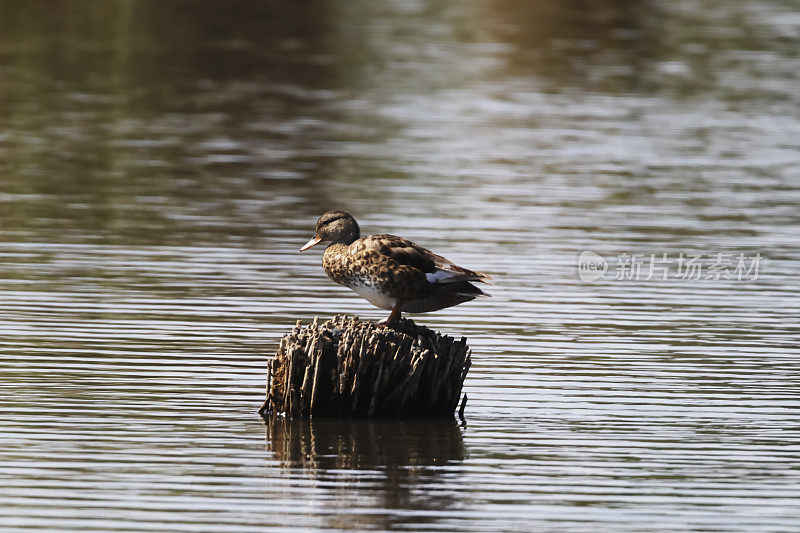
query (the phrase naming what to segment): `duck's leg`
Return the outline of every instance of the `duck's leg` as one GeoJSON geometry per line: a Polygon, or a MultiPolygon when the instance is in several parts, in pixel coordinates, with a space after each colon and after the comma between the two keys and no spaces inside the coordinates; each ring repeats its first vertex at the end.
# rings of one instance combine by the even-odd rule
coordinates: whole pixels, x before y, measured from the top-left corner
{"type": "Polygon", "coordinates": [[[382,321],[378,322],[378,326],[387,326],[395,322],[401,318],[401,310],[400,310],[402,303],[399,301],[397,301],[394,306],[389,317],[382,321]]]}

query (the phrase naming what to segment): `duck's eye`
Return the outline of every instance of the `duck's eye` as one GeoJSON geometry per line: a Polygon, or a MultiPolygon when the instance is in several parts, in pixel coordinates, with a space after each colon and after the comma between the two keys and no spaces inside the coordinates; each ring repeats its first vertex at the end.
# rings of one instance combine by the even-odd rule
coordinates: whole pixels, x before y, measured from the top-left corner
{"type": "Polygon", "coordinates": [[[321,226],[325,226],[330,224],[336,221],[341,220],[345,218],[345,216],[341,215],[330,219],[326,220],[321,223],[321,226]]]}

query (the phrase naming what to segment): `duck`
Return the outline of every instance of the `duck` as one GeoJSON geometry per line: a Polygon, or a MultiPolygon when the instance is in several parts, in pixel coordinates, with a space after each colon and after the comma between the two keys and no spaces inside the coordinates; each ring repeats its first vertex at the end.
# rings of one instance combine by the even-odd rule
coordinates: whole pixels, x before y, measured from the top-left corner
{"type": "Polygon", "coordinates": [[[377,324],[383,326],[389,326],[401,319],[402,313],[428,313],[457,305],[482,297],[490,296],[471,282],[479,282],[493,285],[490,275],[458,266],[447,259],[402,237],[388,234],[375,234],[362,237],[358,223],[348,211],[334,210],[325,213],[317,220],[314,235],[299,251],[305,251],[320,243],[328,242],[322,257],[322,266],[328,277],[336,283],[348,287],[375,306],[391,312],[388,318],[377,324]]]}

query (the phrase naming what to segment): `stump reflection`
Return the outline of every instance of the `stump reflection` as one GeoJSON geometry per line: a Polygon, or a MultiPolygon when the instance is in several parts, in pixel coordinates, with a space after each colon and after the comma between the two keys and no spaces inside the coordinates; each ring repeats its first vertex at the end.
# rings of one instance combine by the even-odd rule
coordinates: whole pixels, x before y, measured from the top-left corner
{"type": "MultiPolygon", "coordinates": [[[[272,453],[282,468],[295,472],[301,471],[330,489],[329,497],[343,507],[351,505],[389,510],[402,509],[441,511],[463,502],[456,493],[447,488],[446,475],[457,475],[466,456],[461,430],[455,420],[408,420],[404,421],[355,419],[290,419],[283,417],[266,418],[266,450],[272,453]]],[[[387,529],[399,527],[406,518],[420,523],[419,512],[408,518],[402,513],[331,515],[329,527],[348,529],[370,528],[387,529]]]]}

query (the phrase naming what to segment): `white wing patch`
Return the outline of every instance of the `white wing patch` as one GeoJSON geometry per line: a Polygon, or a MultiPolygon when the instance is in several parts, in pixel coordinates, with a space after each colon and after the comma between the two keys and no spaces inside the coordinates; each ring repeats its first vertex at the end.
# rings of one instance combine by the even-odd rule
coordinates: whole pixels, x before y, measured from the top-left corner
{"type": "Polygon", "coordinates": [[[447,280],[453,277],[458,276],[463,276],[463,274],[444,270],[438,269],[432,273],[426,273],[425,275],[428,282],[433,284],[447,282],[447,280]]]}

